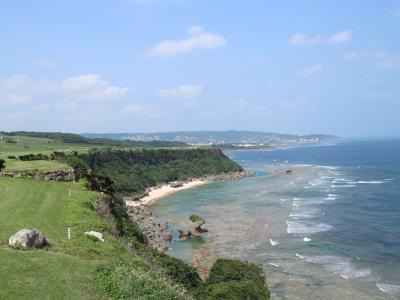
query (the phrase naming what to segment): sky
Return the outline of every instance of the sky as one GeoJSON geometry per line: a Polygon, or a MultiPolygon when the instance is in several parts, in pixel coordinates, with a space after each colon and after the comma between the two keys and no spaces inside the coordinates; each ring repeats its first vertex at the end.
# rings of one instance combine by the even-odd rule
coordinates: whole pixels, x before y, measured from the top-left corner
{"type": "Polygon", "coordinates": [[[69,132],[144,132],[186,130],[253,130],[295,134],[322,133],[351,137],[364,136],[400,136],[400,1],[344,1],[190,0],[80,0],[37,1],[2,0],[0,6],[0,130],[58,131],[69,132]]]}

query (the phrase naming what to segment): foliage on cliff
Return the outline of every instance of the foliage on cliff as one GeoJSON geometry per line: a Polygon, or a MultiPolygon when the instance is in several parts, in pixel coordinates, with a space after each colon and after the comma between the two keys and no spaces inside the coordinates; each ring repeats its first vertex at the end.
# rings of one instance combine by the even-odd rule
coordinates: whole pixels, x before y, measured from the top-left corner
{"type": "Polygon", "coordinates": [[[221,150],[209,148],[196,148],[192,149],[151,149],[129,150],[116,150],[112,149],[100,150],[92,150],[89,152],[78,155],[93,171],[106,175],[116,182],[116,192],[126,194],[137,194],[142,192],[148,187],[154,186],[158,184],[173,181],[199,177],[235,171],[241,171],[242,169],[239,165],[225,156],[221,150]]]}

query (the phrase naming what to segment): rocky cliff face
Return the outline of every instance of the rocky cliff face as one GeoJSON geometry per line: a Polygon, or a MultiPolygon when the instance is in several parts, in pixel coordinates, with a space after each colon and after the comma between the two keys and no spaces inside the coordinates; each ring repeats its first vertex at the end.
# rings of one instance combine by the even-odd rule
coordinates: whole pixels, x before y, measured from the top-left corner
{"type": "Polygon", "coordinates": [[[128,215],[132,221],[136,223],[139,227],[147,239],[147,243],[155,249],[161,251],[165,251],[168,247],[168,242],[172,240],[172,234],[168,228],[167,224],[159,224],[155,222],[153,216],[151,212],[147,207],[141,206],[137,206],[133,207],[128,207],[128,215]]]}

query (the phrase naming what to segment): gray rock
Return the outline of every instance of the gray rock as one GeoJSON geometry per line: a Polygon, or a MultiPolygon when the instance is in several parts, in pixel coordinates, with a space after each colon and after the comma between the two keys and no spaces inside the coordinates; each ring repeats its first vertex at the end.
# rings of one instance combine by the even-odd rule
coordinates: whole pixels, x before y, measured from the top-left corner
{"type": "Polygon", "coordinates": [[[196,235],[200,235],[204,233],[208,232],[208,230],[201,227],[205,224],[205,222],[204,220],[200,220],[192,223],[191,231],[191,235],[196,236],[196,235]]]}
{"type": "Polygon", "coordinates": [[[35,248],[42,248],[47,245],[48,245],[48,243],[45,237],[41,231],[37,229],[22,229],[9,238],[9,246],[13,247],[14,248],[22,248],[26,249],[35,248]]]}
{"type": "Polygon", "coordinates": [[[179,230],[179,239],[184,241],[190,239],[191,237],[191,231],[185,231],[179,230]]]}
{"type": "Polygon", "coordinates": [[[131,220],[138,225],[142,232],[146,236],[146,241],[151,247],[160,251],[165,251],[168,247],[168,242],[172,240],[172,234],[168,228],[167,224],[159,224],[155,222],[151,212],[147,207],[139,206],[133,207],[128,207],[128,215],[131,220]]]}

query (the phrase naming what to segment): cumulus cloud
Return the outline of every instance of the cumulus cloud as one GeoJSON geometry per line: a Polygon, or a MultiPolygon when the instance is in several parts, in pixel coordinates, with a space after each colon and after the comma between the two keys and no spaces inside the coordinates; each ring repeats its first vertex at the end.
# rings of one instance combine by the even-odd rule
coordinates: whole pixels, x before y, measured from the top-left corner
{"type": "Polygon", "coordinates": [[[292,46],[313,46],[319,44],[321,41],[322,40],[320,36],[316,36],[312,37],[302,33],[295,33],[289,40],[289,44],[292,46]]]}
{"type": "Polygon", "coordinates": [[[342,31],[344,32],[339,32],[331,36],[328,40],[329,43],[337,45],[338,44],[342,44],[350,41],[352,36],[352,32],[350,31],[342,31]]]}
{"type": "Polygon", "coordinates": [[[61,101],[89,100],[94,101],[103,101],[119,99],[128,92],[128,88],[110,85],[97,74],[89,74],[76,76],[63,80],[59,80],[44,78],[35,78],[22,74],[7,77],[0,81],[0,103],[12,105],[20,105],[40,101],[47,99],[58,99],[61,101]]]}
{"type": "Polygon", "coordinates": [[[203,89],[203,85],[182,85],[180,86],[175,88],[159,90],[157,93],[158,96],[162,98],[177,99],[185,99],[194,98],[198,96],[202,93],[203,89]]]}
{"type": "Polygon", "coordinates": [[[154,57],[169,58],[178,55],[188,53],[196,49],[212,49],[224,46],[226,43],[226,39],[221,35],[204,31],[203,27],[197,26],[192,26],[187,30],[190,36],[184,39],[174,40],[166,40],[159,43],[155,45],[149,49],[144,53],[144,57],[154,57]]]}
{"type": "Polygon", "coordinates": [[[298,77],[303,78],[315,75],[321,72],[325,69],[323,65],[321,64],[317,64],[301,69],[295,71],[295,75],[298,77]]]}
{"type": "Polygon", "coordinates": [[[103,80],[99,74],[86,74],[69,78],[62,81],[61,86],[63,90],[71,96],[74,96],[81,99],[100,100],[111,100],[116,99],[121,97],[127,93],[129,89],[125,87],[122,87],[110,85],[104,80],[103,80]]]}
{"type": "Polygon", "coordinates": [[[344,31],[342,32],[338,32],[327,38],[323,38],[320,36],[310,36],[306,34],[302,33],[297,33],[292,36],[289,40],[289,45],[294,47],[301,46],[314,46],[318,45],[322,43],[327,43],[331,44],[336,45],[342,44],[350,41],[352,37],[352,32],[350,31],[344,31]]]}

